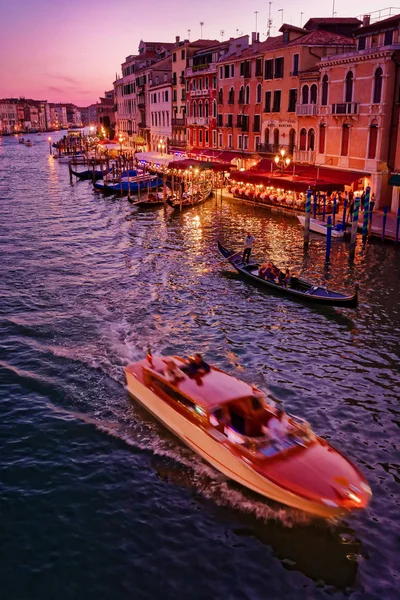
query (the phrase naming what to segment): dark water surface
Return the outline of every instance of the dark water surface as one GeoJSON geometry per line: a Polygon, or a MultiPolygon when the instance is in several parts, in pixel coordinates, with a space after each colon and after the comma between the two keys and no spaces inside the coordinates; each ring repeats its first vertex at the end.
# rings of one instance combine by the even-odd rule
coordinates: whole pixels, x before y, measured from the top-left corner
{"type": "Polygon", "coordinates": [[[240,246],[246,228],[255,234],[259,256],[266,252],[279,265],[291,264],[317,280],[323,276],[324,239],[314,237],[307,260],[303,260],[301,231],[295,220],[229,201],[213,201],[180,215],[158,210],[139,211],[123,199],[110,199],[94,193],[89,182],[68,183],[68,168],[49,158],[47,136],[33,136],[33,148],[18,145],[14,137],[0,139],[0,493],[1,521],[0,597],[7,599],[232,599],[399,599],[399,457],[400,251],[377,244],[358,249],[354,265],[349,267],[347,245],[335,242],[329,276],[332,287],[350,290],[359,282],[361,303],[357,310],[316,309],[264,293],[244,283],[225,264],[206,271],[219,260],[215,245],[218,237],[240,246]],[[291,509],[268,502],[230,482],[201,461],[130,400],[124,388],[123,365],[142,357],[149,344],[154,353],[186,353],[198,349],[222,369],[269,390],[287,409],[309,420],[315,429],[351,458],[366,475],[375,495],[369,509],[335,524],[313,519],[291,509]]]}

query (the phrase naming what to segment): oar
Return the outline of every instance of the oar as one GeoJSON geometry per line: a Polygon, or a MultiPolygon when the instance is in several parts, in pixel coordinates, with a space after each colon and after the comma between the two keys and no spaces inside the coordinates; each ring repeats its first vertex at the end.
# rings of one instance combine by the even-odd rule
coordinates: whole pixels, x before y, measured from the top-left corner
{"type": "Polygon", "coordinates": [[[225,257],[221,260],[216,263],[210,267],[209,266],[206,270],[206,272],[210,271],[217,266],[224,262],[224,261],[232,259],[233,257],[238,255],[242,253],[243,250],[241,250],[227,257],[225,257]]]}

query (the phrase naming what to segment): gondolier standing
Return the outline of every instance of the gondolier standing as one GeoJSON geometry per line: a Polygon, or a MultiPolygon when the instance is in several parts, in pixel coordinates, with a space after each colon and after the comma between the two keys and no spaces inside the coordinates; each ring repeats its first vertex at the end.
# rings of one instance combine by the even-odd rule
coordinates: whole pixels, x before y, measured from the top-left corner
{"type": "Polygon", "coordinates": [[[255,241],[255,239],[253,235],[249,232],[247,232],[244,241],[243,262],[249,262],[253,245],[255,241]]]}

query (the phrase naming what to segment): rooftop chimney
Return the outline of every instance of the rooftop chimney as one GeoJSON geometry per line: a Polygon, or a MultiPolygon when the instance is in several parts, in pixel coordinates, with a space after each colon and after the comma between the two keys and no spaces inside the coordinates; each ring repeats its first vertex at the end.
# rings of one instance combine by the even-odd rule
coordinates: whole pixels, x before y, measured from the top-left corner
{"type": "Polygon", "coordinates": [[[176,45],[178,46],[180,41],[180,36],[176,36],[175,41],[176,41],[176,45]]]}
{"type": "Polygon", "coordinates": [[[370,23],[370,17],[371,19],[370,15],[364,15],[363,17],[362,26],[368,26],[370,23]]]}
{"type": "Polygon", "coordinates": [[[253,45],[259,42],[259,33],[257,32],[252,32],[251,36],[251,42],[253,45]]]}

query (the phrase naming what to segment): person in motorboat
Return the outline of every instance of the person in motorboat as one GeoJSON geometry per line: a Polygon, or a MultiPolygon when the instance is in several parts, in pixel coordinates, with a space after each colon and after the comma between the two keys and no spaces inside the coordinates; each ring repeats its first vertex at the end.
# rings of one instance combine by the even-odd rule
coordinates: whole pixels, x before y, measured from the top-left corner
{"type": "Polygon", "coordinates": [[[170,382],[178,381],[183,379],[186,377],[182,370],[181,371],[173,359],[164,361],[166,365],[163,372],[165,378],[170,382]]]}
{"type": "Polygon", "coordinates": [[[292,427],[289,422],[288,418],[286,414],[282,409],[278,409],[275,416],[269,419],[266,429],[264,426],[263,430],[269,437],[273,441],[281,443],[285,440],[292,431],[292,427]]]}
{"type": "Polygon", "coordinates": [[[200,353],[195,353],[194,357],[190,357],[189,364],[181,368],[183,372],[189,375],[202,375],[210,372],[210,366],[205,362],[200,353]]]}

